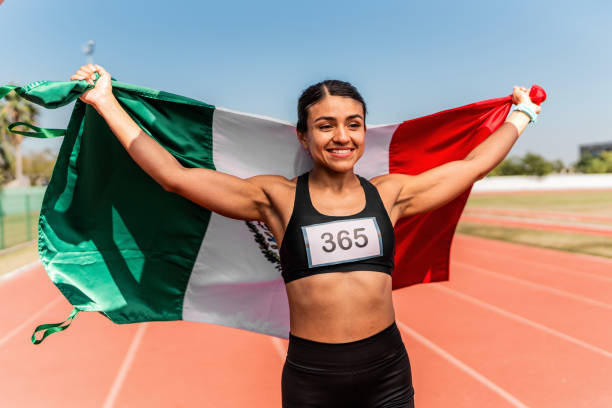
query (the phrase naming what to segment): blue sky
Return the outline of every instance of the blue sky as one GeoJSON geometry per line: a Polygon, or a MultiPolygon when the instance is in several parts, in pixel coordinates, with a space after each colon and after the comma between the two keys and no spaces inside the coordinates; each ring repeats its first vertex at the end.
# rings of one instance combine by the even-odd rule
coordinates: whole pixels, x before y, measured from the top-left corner
{"type": "MultiPolygon", "coordinates": [[[[487,1],[313,1],[305,2],[275,1],[243,2],[170,1],[6,0],[0,5],[3,57],[0,66],[0,82],[23,84],[38,80],[66,80],[86,60],[80,48],[90,38],[96,42],[94,61],[107,69],[118,80],[192,97],[218,106],[295,121],[296,101],[303,88],[326,77],[352,81],[368,102],[370,124],[393,123],[481,100],[510,94],[513,85],[542,85],[549,95],[537,125],[527,129],[512,150],[511,155],[533,151],[551,159],[561,158],[566,164],[577,160],[579,144],[612,141],[612,1],[547,1],[529,2],[487,1]]],[[[47,127],[66,127],[71,108],[42,112],[38,124],[47,127]]],[[[59,146],[57,141],[28,140],[24,142],[27,151],[59,146]]]]}

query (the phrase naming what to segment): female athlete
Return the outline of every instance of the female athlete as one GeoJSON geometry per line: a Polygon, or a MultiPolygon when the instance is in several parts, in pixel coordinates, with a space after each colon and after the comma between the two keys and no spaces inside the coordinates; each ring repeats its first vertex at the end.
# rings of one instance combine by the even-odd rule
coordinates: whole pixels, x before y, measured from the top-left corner
{"type": "Polygon", "coordinates": [[[353,85],[340,81],[325,81],[305,89],[298,102],[297,139],[312,158],[312,171],[290,180],[278,175],[264,175],[243,179],[209,169],[184,167],[131,119],[113,96],[110,75],[99,65],[85,65],[70,78],[94,83],[95,73],[100,75],[95,87],[82,95],[81,100],[93,106],[105,120],[132,158],[166,190],[180,195],[210,210],[233,219],[265,221],[279,244],[282,270],[290,307],[290,328],[288,354],[283,368],[281,386],[283,407],[414,407],[410,362],[396,325],[391,293],[394,247],[393,225],[401,218],[433,209],[449,202],[490,171],[505,157],[534,114],[541,108],[531,102],[526,88],[513,87],[513,101],[532,113],[512,112],[503,125],[461,160],[450,162],[417,175],[389,174],[366,180],[354,173],[354,166],[364,152],[366,104],[353,85]]]}

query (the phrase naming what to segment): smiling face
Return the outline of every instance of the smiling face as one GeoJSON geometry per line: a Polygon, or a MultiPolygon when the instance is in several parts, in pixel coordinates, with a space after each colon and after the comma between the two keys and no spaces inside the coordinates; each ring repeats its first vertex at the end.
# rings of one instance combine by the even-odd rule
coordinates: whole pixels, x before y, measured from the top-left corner
{"type": "Polygon", "coordinates": [[[298,138],[303,147],[309,151],[315,166],[323,166],[335,172],[342,172],[351,171],[357,161],[363,154],[366,129],[364,121],[363,105],[358,101],[349,97],[327,95],[322,99],[308,107],[307,131],[298,133],[298,138]]]}

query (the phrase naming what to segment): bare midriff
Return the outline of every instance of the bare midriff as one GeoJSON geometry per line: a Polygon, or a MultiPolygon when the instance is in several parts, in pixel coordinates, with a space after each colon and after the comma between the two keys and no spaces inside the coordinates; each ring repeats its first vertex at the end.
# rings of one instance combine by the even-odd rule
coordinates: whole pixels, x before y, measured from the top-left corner
{"type": "Polygon", "coordinates": [[[317,274],[289,282],[286,286],[290,312],[290,331],[294,336],[316,341],[330,343],[342,343],[363,339],[381,331],[393,323],[395,319],[391,293],[392,289],[391,276],[385,273],[372,271],[352,271],[317,274]]]}

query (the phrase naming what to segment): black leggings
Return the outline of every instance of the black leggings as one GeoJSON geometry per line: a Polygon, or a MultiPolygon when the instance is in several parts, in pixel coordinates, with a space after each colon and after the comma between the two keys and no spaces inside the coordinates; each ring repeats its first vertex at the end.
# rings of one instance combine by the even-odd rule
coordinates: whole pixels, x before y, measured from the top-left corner
{"type": "Polygon", "coordinates": [[[414,408],[412,380],[410,362],[395,321],[391,326],[369,337],[348,343],[323,343],[301,338],[290,334],[288,351],[282,374],[281,387],[283,408],[328,407],[339,408],[343,407],[386,408],[414,408]]]}

